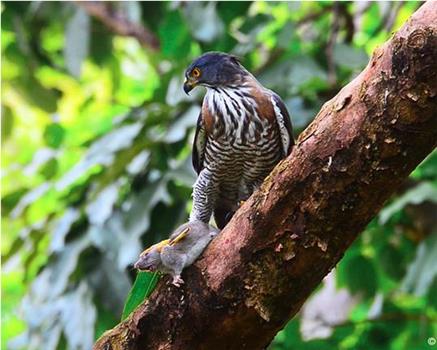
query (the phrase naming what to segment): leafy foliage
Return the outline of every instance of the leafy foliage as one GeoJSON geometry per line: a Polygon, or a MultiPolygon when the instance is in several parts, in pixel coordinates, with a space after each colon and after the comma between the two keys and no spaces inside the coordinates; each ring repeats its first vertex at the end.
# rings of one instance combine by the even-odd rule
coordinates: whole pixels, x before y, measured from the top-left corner
{"type": "MultiPolygon", "coordinates": [[[[186,219],[190,206],[191,186],[195,178],[190,162],[191,141],[202,92],[187,97],[182,90],[183,71],[194,57],[207,50],[228,51],[241,56],[245,65],[267,86],[280,94],[291,112],[296,135],[310,122],[322,105],[366,65],[369,54],[406,20],[417,7],[418,3],[244,2],[191,3],[133,2],[104,4],[127,21],[146,27],[160,42],[160,50],[142,46],[134,37],[118,36],[78,4],[59,2],[2,2],[2,253],[4,268],[3,282],[2,349],[88,349],[99,334],[118,322],[134,278],[131,266],[142,249],[165,236],[186,219]]],[[[429,348],[425,340],[435,334],[437,282],[435,264],[436,249],[435,194],[437,190],[437,156],[435,152],[412,175],[404,191],[392,199],[351,248],[339,265],[336,275],[337,289],[328,284],[315,293],[349,302],[332,303],[328,310],[345,316],[325,321],[328,331],[312,333],[326,339],[303,338],[301,330],[312,321],[311,315],[323,315],[315,302],[312,310],[293,320],[277,336],[270,349],[300,348],[304,349],[429,348]]],[[[127,305],[124,316],[133,308],[127,305]]]]}

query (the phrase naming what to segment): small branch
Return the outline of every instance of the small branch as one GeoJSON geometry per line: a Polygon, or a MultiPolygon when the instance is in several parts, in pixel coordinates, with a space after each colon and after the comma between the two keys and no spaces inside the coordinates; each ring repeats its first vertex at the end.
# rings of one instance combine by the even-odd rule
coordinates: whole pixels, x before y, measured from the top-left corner
{"type": "Polygon", "coordinates": [[[311,12],[299,20],[297,21],[296,26],[299,27],[309,22],[315,21],[323,15],[327,13],[335,6],[330,4],[323,7],[320,11],[316,12],[311,12]]]}
{"type": "Polygon", "coordinates": [[[110,5],[112,5],[105,2],[95,1],[77,1],[76,4],[81,7],[90,15],[101,21],[105,25],[112,31],[117,34],[123,36],[128,36],[136,38],[140,43],[144,47],[150,48],[154,50],[158,50],[160,45],[157,37],[153,33],[142,26],[136,23],[131,22],[119,11],[112,9],[110,5]]]}

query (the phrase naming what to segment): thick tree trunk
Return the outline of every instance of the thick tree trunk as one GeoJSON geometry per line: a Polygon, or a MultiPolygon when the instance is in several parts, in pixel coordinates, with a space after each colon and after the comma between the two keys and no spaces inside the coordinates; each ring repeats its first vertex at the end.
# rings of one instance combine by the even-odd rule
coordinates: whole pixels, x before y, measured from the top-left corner
{"type": "Polygon", "coordinates": [[[179,289],[167,284],[169,278],[164,278],[148,300],[144,303],[125,321],[103,335],[94,349],[262,349],[268,345],[275,335],[298,310],[327,273],[336,265],[352,242],[412,171],[434,148],[437,142],[437,2],[430,1],[422,6],[393,38],[375,52],[366,69],[333,99],[326,103],[314,121],[300,137],[291,155],[277,166],[261,187],[242,207],[223,231],[210,245],[202,258],[184,272],[185,285],[179,289]]]}

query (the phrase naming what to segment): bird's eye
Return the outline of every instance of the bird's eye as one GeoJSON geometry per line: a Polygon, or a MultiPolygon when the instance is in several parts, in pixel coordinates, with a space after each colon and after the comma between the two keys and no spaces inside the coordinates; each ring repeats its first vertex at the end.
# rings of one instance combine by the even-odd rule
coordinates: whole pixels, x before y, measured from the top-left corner
{"type": "Polygon", "coordinates": [[[196,69],[195,67],[192,71],[192,76],[196,78],[200,77],[201,73],[200,69],[196,67],[196,69]]]}

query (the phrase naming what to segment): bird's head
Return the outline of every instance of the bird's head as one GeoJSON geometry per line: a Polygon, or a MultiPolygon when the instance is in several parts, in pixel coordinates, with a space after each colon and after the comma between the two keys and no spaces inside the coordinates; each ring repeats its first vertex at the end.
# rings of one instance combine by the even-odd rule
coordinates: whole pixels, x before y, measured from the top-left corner
{"type": "Polygon", "coordinates": [[[248,73],[240,63],[237,57],[221,52],[208,52],[197,58],[186,70],[185,75],[184,91],[188,94],[195,86],[199,85],[211,87],[231,85],[239,82],[248,73]]]}

